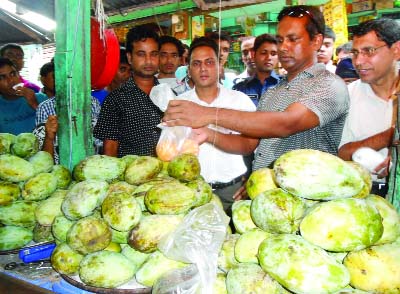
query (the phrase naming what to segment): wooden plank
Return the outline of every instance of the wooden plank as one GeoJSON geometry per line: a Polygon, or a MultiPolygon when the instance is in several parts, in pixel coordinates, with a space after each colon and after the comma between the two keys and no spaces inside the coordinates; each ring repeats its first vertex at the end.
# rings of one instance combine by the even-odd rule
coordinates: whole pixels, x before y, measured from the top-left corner
{"type": "Polygon", "coordinates": [[[57,21],[56,36],[55,70],[56,86],[56,106],[59,123],[58,137],[59,141],[60,161],[62,164],[71,170],[79,161],[94,153],[91,125],[91,106],[90,83],[90,0],[56,0],[56,17],[57,21]]]}

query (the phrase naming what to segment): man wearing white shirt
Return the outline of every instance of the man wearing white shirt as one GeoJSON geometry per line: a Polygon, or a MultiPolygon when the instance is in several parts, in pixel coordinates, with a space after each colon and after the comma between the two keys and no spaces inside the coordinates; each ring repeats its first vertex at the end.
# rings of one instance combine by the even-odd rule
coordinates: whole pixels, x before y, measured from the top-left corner
{"type": "Polygon", "coordinates": [[[373,176],[373,185],[371,193],[386,196],[387,188],[385,178],[389,171],[391,158],[389,149],[392,145],[397,116],[396,114],[397,102],[400,89],[400,74],[397,62],[400,58],[400,24],[391,19],[375,19],[360,24],[355,30],[353,36],[353,47],[352,52],[353,64],[361,79],[349,84],[350,104],[349,114],[346,120],[340,145],[339,156],[346,160],[351,160],[354,152],[362,147],[369,147],[381,153],[385,159],[382,163],[376,167],[373,176]]]}
{"type": "MultiPolygon", "coordinates": [[[[193,41],[189,51],[189,74],[194,83],[195,88],[179,96],[178,99],[186,99],[207,107],[226,108],[245,111],[255,111],[256,107],[247,95],[237,91],[224,88],[218,82],[218,47],[214,40],[205,37],[201,37],[193,41]]],[[[224,134],[235,134],[240,137],[240,133],[218,126],[218,117],[216,116],[214,124],[202,129],[202,133],[205,137],[205,143],[200,145],[199,154],[199,159],[201,167],[201,174],[206,181],[211,184],[215,194],[221,198],[225,210],[228,210],[233,202],[232,196],[242,184],[242,177],[246,172],[247,169],[242,155],[231,153],[235,144],[233,140],[224,141],[224,134]],[[218,136],[215,135],[218,130],[218,136]]],[[[258,143],[258,139],[248,138],[246,140],[247,151],[244,153],[252,153],[258,143]]],[[[243,141],[238,140],[238,144],[243,144],[243,141]]]]}

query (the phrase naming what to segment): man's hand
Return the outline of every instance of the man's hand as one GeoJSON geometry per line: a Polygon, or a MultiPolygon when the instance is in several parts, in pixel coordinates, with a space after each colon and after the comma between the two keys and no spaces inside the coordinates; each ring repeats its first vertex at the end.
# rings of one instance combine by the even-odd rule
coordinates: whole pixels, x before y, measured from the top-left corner
{"type": "Polygon", "coordinates": [[[46,138],[51,139],[49,140],[54,140],[58,129],[58,120],[56,115],[49,115],[47,122],[45,124],[46,138]]]}
{"type": "Polygon", "coordinates": [[[34,109],[36,109],[38,105],[38,102],[35,95],[35,92],[31,89],[21,86],[22,87],[17,87],[17,89],[15,91],[16,95],[19,96],[24,97],[27,101],[30,106],[34,109]]]}
{"type": "Polygon", "coordinates": [[[202,128],[192,129],[191,138],[192,139],[200,145],[204,143],[209,141],[209,136],[210,138],[211,131],[209,128],[205,127],[202,128]]]}
{"type": "Polygon", "coordinates": [[[383,178],[389,175],[390,167],[391,157],[389,156],[387,157],[386,157],[384,161],[375,168],[374,173],[375,174],[379,177],[377,178],[383,178]]]}
{"type": "Polygon", "coordinates": [[[167,126],[188,126],[194,128],[192,129],[203,127],[215,121],[215,117],[216,109],[207,107],[201,106],[193,102],[184,100],[173,100],[169,102],[168,107],[164,115],[163,120],[167,126]]]}
{"type": "Polygon", "coordinates": [[[249,199],[246,189],[246,182],[248,181],[244,181],[242,186],[237,190],[233,196],[234,201],[237,201],[242,200],[249,199]]]}

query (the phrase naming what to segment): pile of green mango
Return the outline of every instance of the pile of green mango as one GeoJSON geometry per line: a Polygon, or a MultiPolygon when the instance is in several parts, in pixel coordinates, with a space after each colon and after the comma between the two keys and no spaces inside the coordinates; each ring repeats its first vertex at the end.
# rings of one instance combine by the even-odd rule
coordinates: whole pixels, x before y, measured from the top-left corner
{"type": "Polygon", "coordinates": [[[70,186],[63,198],[57,205],[57,210],[62,212],[55,217],[51,225],[51,230],[57,244],[51,258],[53,268],[60,273],[79,277],[82,282],[93,287],[112,288],[121,286],[134,278],[142,287],[150,287],[166,272],[188,266],[188,264],[169,259],[158,250],[158,243],[162,238],[175,230],[189,211],[197,207],[219,199],[212,193],[212,189],[200,176],[200,166],[197,157],[191,154],[183,154],[166,163],[154,157],[129,155],[122,158],[117,158],[101,155],[90,156],[78,163],[72,171],[73,178],[76,182],[70,186]]]}
{"type": "Polygon", "coordinates": [[[71,175],[68,169],[60,165],[54,165],[52,156],[48,152],[38,150],[39,145],[36,137],[30,133],[23,133],[17,136],[6,133],[0,133],[0,251],[18,249],[32,242],[54,241],[51,231],[51,226],[55,216],[62,214],[60,208],[61,203],[71,182],[71,175]]]}
{"type": "Polygon", "coordinates": [[[276,160],[272,169],[263,168],[252,173],[245,187],[251,200],[236,201],[232,208],[232,217],[236,232],[228,237],[223,245],[218,262],[219,268],[226,273],[226,292],[218,292],[231,294],[248,293],[286,293],[309,294],[371,293],[400,294],[400,216],[394,207],[384,198],[370,194],[371,182],[370,174],[360,166],[352,162],[346,162],[333,155],[318,151],[305,149],[290,151],[276,160]]]}

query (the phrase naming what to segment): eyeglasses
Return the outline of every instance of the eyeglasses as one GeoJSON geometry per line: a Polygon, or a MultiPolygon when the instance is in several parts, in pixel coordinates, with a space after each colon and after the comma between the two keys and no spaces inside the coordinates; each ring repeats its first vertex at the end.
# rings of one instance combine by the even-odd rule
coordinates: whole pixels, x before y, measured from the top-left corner
{"type": "Polygon", "coordinates": [[[318,32],[319,33],[323,34],[325,32],[321,32],[320,27],[320,26],[317,22],[313,14],[308,10],[302,7],[294,7],[290,10],[289,8],[287,11],[280,12],[282,13],[278,16],[278,21],[280,21],[283,17],[287,16],[301,18],[305,16],[309,16],[308,17],[313,23],[315,25],[318,32]]]}
{"type": "Polygon", "coordinates": [[[361,48],[360,50],[354,49],[350,51],[352,55],[352,58],[357,58],[360,54],[365,57],[371,57],[375,55],[377,50],[381,48],[388,46],[386,44],[378,47],[369,47],[361,48]]]}
{"type": "Polygon", "coordinates": [[[207,59],[203,61],[197,60],[195,60],[190,63],[191,67],[195,69],[200,69],[202,64],[204,63],[204,66],[208,68],[214,67],[216,63],[216,60],[212,59],[207,59]]]}

